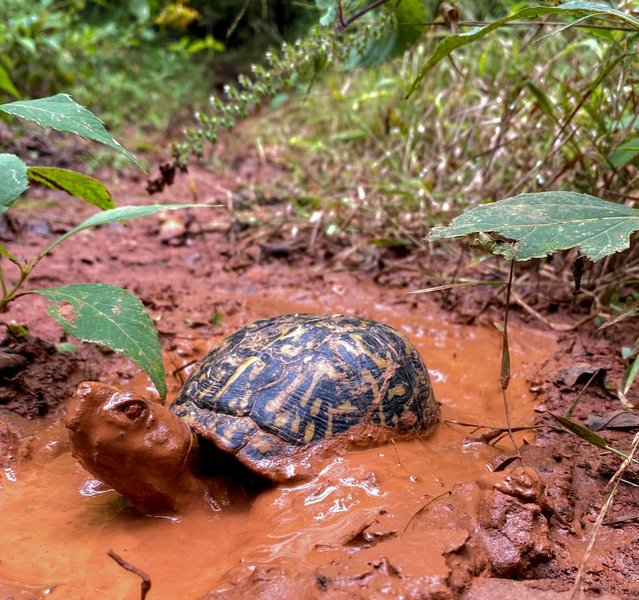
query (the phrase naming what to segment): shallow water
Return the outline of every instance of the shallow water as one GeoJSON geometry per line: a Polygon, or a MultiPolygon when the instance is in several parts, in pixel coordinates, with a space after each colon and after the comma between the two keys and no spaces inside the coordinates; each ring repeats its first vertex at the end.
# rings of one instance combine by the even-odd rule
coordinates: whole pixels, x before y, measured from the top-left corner
{"type": "MultiPolygon", "coordinates": [[[[384,557],[408,574],[445,578],[447,568],[438,550],[455,543],[458,532],[435,531],[412,536],[414,515],[432,498],[487,471],[489,463],[509,449],[505,440],[497,447],[463,443],[470,429],[441,423],[428,439],[403,442],[351,453],[327,463],[315,479],[304,483],[267,489],[251,500],[242,500],[239,487],[220,484],[215,494],[220,510],[194,509],[178,518],[147,517],[124,507],[116,493],[103,490],[71,457],[64,428],[57,421],[34,433],[32,458],[3,473],[0,491],[0,597],[29,598],[49,597],[71,599],[139,597],[140,579],[120,567],[106,554],[109,548],[149,575],[152,581],[151,600],[200,597],[212,589],[231,589],[234,581],[262,567],[273,567],[287,574],[326,566],[335,561],[353,564],[371,559],[382,542],[384,557]]],[[[445,324],[445,313],[419,314],[405,304],[391,306],[371,303],[371,298],[340,291],[319,303],[295,302],[275,293],[250,295],[244,308],[224,322],[229,331],[256,318],[291,312],[342,312],[382,320],[403,331],[417,345],[428,367],[444,419],[498,426],[504,426],[502,398],[499,387],[500,337],[497,330],[445,324]]],[[[509,390],[512,423],[519,426],[529,421],[535,398],[529,391],[528,377],[555,350],[552,338],[534,330],[512,327],[510,343],[513,375],[509,390]]],[[[218,340],[181,339],[167,360],[167,370],[189,362],[194,354],[200,356],[218,340]]],[[[141,392],[147,383],[141,376],[127,386],[141,392]]],[[[171,382],[171,394],[177,393],[179,381],[171,382]]],[[[29,435],[28,425],[17,423],[29,435]]]]}

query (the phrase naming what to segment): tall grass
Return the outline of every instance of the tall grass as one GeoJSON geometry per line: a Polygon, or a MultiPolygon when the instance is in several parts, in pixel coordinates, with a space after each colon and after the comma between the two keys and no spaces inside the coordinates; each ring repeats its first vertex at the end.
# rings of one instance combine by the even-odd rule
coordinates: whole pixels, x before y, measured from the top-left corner
{"type": "Polygon", "coordinates": [[[634,73],[639,63],[637,57],[607,36],[572,30],[549,36],[544,28],[509,30],[456,53],[452,60],[440,63],[411,98],[405,99],[407,88],[423,63],[430,43],[422,44],[402,59],[379,68],[365,71],[335,71],[258,122],[254,130],[264,143],[277,145],[294,172],[291,184],[296,193],[319,198],[329,208],[362,204],[364,229],[400,222],[419,228],[472,205],[524,192],[558,189],[578,190],[621,201],[639,200],[632,192],[638,177],[635,164],[610,163],[617,147],[639,127],[634,73]]]}

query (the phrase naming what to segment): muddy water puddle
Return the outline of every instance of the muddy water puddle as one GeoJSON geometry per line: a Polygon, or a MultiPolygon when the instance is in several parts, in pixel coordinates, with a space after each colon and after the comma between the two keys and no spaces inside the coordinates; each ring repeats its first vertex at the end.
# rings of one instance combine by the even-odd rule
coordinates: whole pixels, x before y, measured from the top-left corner
{"type": "MultiPolygon", "coordinates": [[[[238,581],[264,569],[273,569],[288,577],[309,570],[321,574],[339,565],[344,572],[383,560],[410,575],[444,580],[448,570],[440,552],[457,542],[458,530],[417,531],[414,525],[420,516],[420,509],[458,484],[486,473],[489,465],[509,449],[505,441],[496,447],[464,441],[470,429],[441,423],[427,439],[401,442],[333,458],[313,480],[299,484],[277,486],[243,498],[241,485],[220,483],[215,493],[218,510],[196,509],[176,518],[149,517],[125,507],[116,493],[103,489],[71,457],[64,429],[58,421],[32,434],[31,456],[5,472],[0,489],[0,598],[139,598],[140,579],[117,565],[106,553],[111,549],[152,578],[151,600],[198,598],[215,589],[223,596],[238,581]]],[[[443,419],[498,426],[504,425],[502,398],[499,386],[500,340],[497,331],[446,324],[444,313],[427,314],[402,304],[392,306],[342,295],[296,301],[276,291],[250,295],[241,309],[224,321],[225,334],[253,319],[291,312],[341,312],[382,320],[404,332],[416,344],[428,366],[443,419]]],[[[534,404],[528,381],[538,366],[555,351],[553,339],[535,330],[511,329],[512,379],[509,391],[513,424],[529,423],[534,404]]],[[[192,353],[200,355],[218,340],[181,339],[167,360],[168,369],[188,362],[192,353]]],[[[139,392],[145,383],[137,378],[128,384],[139,392]]],[[[299,597],[297,589],[289,588],[289,597],[299,597]]],[[[173,395],[180,384],[172,382],[173,395]]],[[[277,597],[288,597],[286,588],[277,597]]]]}

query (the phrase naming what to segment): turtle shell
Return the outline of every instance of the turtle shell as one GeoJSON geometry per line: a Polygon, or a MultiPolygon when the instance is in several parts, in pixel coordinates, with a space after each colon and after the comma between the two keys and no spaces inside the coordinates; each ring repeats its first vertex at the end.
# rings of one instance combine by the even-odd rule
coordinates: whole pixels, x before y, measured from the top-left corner
{"type": "Polygon", "coordinates": [[[364,443],[369,440],[426,431],[436,422],[438,413],[427,370],[414,345],[405,337],[387,325],[367,319],[337,315],[328,316],[295,314],[256,321],[233,334],[207,355],[187,380],[170,410],[187,422],[194,431],[262,475],[275,480],[284,480],[299,474],[299,456],[312,445],[348,435],[349,441],[364,443]]]}

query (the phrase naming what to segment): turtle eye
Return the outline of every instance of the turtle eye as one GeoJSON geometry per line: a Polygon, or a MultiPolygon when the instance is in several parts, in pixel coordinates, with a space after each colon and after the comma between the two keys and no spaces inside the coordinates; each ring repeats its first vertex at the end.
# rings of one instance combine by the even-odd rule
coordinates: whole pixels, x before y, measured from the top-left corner
{"type": "Polygon", "coordinates": [[[148,407],[146,405],[143,401],[133,400],[133,401],[121,404],[118,408],[119,411],[130,420],[134,422],[145,418],[148,411],[148,407]]]}

